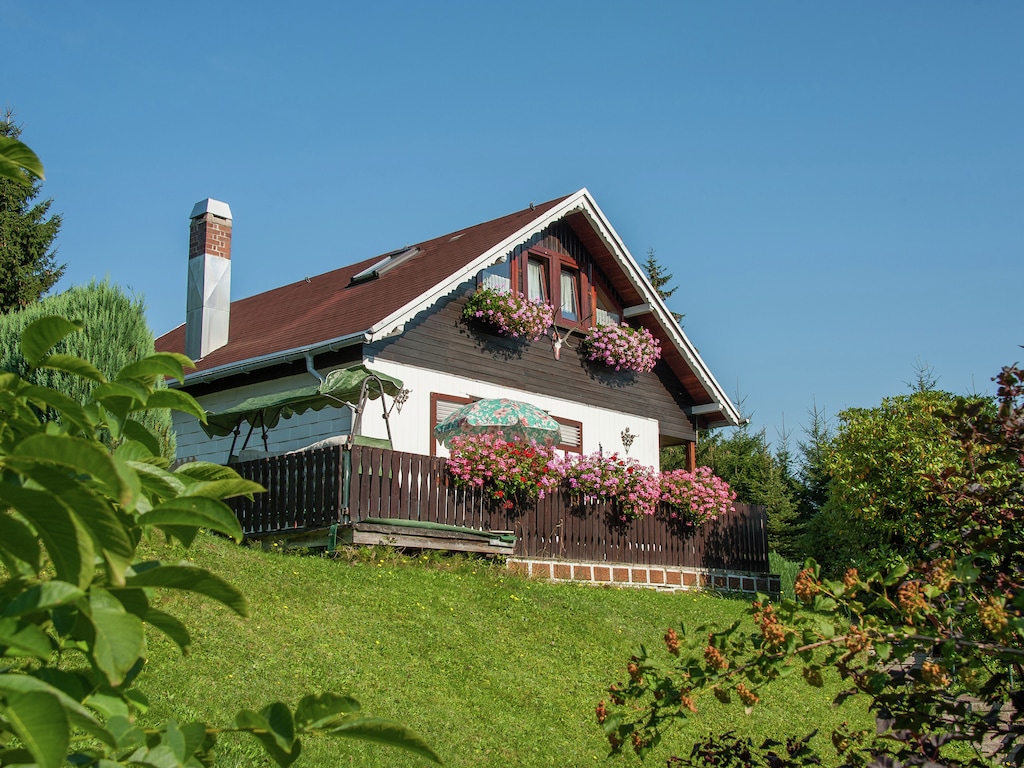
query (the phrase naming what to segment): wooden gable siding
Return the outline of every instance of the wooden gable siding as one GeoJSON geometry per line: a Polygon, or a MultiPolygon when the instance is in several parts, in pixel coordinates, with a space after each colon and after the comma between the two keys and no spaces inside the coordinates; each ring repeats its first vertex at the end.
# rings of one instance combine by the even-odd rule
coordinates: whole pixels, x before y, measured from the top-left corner
{"type": "Polygon", "coordinates": [[[408,322],[402,335],[365,346],[364,353],[381,359],[485,381],[504,386],[658,420],[662,445],[695,440],[694,426],[683,410],[689,403],[678,380],[667,366],[660,362],[654,372],[646,374],[618,373],[586,362],[579,352],[580,334],[574,334],[563,348],[560,360],[555,360],[549,339],[543,338],[533,343],[522,343],[490,333],[485,326],[466,323],[461,317],[466,301],[475,288],[475,282],[467,282],[451,296],[408,322]]]}
{"type": "MultiPolygon", "coordinates": [[[[563,219],[547,227],[525,243],[514,248],[510,257],[515,260],[534,247],[541,247],[549,251],[567,256],[574,260],[591,285],[598,284],[616,302],[624,308],[627,304],[602,269],[596,262],[576,231],[563,219]]],[[[594,310],[590,296],[584,296],[583,317],[594,310]]]]}

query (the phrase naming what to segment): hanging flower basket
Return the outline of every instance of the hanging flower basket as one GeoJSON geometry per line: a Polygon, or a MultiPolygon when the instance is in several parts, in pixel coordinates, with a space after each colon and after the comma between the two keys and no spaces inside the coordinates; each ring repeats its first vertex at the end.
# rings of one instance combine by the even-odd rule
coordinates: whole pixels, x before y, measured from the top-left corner
{"type": "Polygon", "coordinates": [[[470,298],[463,311],[464,319],[483,323],[492,326],[497,333],[513,338],[534,341],[543,336],[554,323],[554,311],[552,305],[542,302],[532,301],[522,294],[515,292],[501,292],[491,288],[480,288],[470,298]]]}
{"type": "Polygon", "coordinates": [[[652,469],[631,458],[622,459],[616,454],[607,455],[595,453],[587,455],[557,459],[549,465],[564,478],[563,487],[569,495],[584,501],[602,501],[614,503],[618,514],[623,522],[654,514],[658,506],[660,490],[657,473],[652,469]]]}
{"type": "Polygon", "coordinates": [[[716,476],[708,466],[699,466],[692,473],[682,469],[662,473],[660,477],[661,485],[661,500],[670,507],[669,518],[689,527],[698,526],[735,510],[734,503],[736,495],[727,482],[716,476]]]}
{"type": "Polygon", "coordinates": [[[645,327],[634,328],[624,323],[619,325],[609,324],[591,328],[584,339],[581,346],[587,359],[604,365],[617,371],[628,371],[643,373],[652,371],[661,356],[661,344],[645,327]]]}
{"type": "Polygon", "coordinates": [[[510,509],[524,506],[556,489],[562,480],[561,475],[550,466],[555,454],[553,447],[539,445],[534,441],[506,440],[502,432],[471,434],[453,437],[450,441],[451,454],[447,461],[447,468],[458,488],[479,489],[491,503],[498,507],[510,509]]]}

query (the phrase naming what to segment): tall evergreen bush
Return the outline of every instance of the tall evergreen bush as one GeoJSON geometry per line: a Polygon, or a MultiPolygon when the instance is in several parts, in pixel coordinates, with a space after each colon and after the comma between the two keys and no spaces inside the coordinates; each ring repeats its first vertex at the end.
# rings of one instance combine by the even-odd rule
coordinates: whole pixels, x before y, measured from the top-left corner
{"type": "MultiPolygon", "coordinates": [[[[127,365],[154,353],[154,337],[146,322],[144,302],[137,297],[127,294],[123,289],[105,280],[71,288],[64,292],[0,317],[0,369],[16,373],[33,384],[58,390],[83,404],[90,399],[97,382],[60,370],[38,368],[32,370],[20,352],[21,333],[34,321],[47,315],[56,315],[84,322],[85,330],[60,341],[57,352],[89,360],[109,379],[127,365]]],[[[145,414],[141,421],[160,438],[164,455],[172,459],[175,452],[175,440],[169,412],[162,411],[145,414]]]]}

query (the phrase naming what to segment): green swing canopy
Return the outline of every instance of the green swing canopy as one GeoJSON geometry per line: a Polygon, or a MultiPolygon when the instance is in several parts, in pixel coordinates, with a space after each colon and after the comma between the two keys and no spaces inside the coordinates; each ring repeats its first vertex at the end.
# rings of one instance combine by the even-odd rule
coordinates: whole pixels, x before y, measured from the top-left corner
{"type": "MultiPolygon", "coordinates": [[[[227,410],[217,413],[207,413],[207,423],[201,425],[209,437],[230,435],[246,421],[253,427],[270,429],[276,426],[280,419],[303,413],[308,410],[318,411],[328,406],[338,407],[359,402],[364,383],[373,376],[380,381],[384,393],[394,397],[403,387],[401,380],[373,371],[360,363],[348,367],[331,371],[319,385],[311,385],[279,393],[252,397],[227,410]]],[[[371,379],[366,387],[367,398],[375,399],[381,396],[381,388],[371,379]]]]}

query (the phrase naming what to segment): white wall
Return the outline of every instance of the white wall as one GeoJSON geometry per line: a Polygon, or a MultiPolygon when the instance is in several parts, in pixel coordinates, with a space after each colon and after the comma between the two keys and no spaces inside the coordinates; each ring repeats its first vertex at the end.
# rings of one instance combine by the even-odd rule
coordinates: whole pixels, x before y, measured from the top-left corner
{"type": "MultiPolygon", "coordinates": [[[[397,450],[427,455],[432,450],[430,393],[472,398],[506,397],[531,403],[558,417],[583,423],[583,453],[592,453],[600,448],[606,453],[625,455],[620,433],[628,427],[635,438],[627,455],[647,465],[657,467],[659,463],[658,420],[595,407],[565,399],[551,397],[383,360],[368,359],[365,364],[373,370],[400,379],[411,392],[401,412],[393,410],[390,417],[393,447],[397,450]]],[[[349,434],[351,430],[351,413],[349,408],[327,408],[282,420],[267,433],[270,453],[291,451],[330,437],[349,434]]],[[[196,419],[176,412],[173,418],[177,436],[177,457],[225,463],[231,446],[231,436],[208,439],[196,419]]],[[[310,384],[316,381],[308,373],[283,379],[239,387],[197,398],[210,413],[225,410],[250,397],[281,392],[310,384]]],[[[380,399],[368,401],[359,433],[373,437],[387,438],[387,425],[382,417],[383,409],[380,399]]],[[[248,449],[263,450],[261,431],[256,429],[249,440],[248,449]]],[[[245,424],[236,446],[236,454],[241,447],[247,429],[245,424]]],[[[439,445],[435,453],[447,456],[447,451],[439,445]]]]}
{"type": "MultiPolygon", "coordinates": [[[[531,403],[558,417],[578,421],[583,424],[583,453],[597,452],[599,446],[606,453],[625,454],[620,433],[627,427],[636,437],[627,455],[649,466],[659,466],[659,433],[656,419],[621,413],[563,399],[550,397],[444,373],[381,360],[368,359],[365,363],[373,369],[402,380],[410,395],[400,414],[392,413],[391,422],[394,449],[421,454],[430,454],[431,441],[430,393],[478,398],[506,397],[531,403]]],[[[373,418],[364,418],[363,434],[373,434],[365,428],[373,418]]],[[[443,447],[437,450],[438,455],[448,455],[443,447]]]]}

